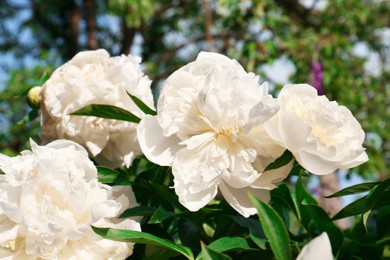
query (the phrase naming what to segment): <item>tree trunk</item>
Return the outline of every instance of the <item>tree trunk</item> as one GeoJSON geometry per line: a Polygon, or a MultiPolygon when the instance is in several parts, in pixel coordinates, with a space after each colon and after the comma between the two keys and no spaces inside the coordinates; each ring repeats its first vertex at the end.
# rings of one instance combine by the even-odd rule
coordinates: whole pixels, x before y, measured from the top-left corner
{"type": "Polygon", "coordinates": [[[96,35],[96,5],[94,0],[84,0],[84,6],[86,15],[86,19],[87,39],[87,43],[88,49],[93,50],[98,49],[98,43],[96,35]]]}
{"type": "Polygon", "coordinates": [[[212,15],[210,3],[210,0],[202,0],[202,4],[203,10],[205,17],[205,31],[207,43],[208,48],[207,46],[208,51],[213,51],[214,47],[213,39],[212,36],[211,32],[212,22],[212,15]]]}

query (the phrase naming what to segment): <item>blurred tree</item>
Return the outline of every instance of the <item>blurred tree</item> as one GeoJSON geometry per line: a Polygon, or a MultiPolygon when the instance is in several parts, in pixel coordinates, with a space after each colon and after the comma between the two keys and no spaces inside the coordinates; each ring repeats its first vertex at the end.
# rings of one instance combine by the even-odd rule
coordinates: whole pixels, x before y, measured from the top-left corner
{"type": "MultiPolygon", "coordinates": [[[[114,55],[130,53],[131,49],[140,52],[146,66],[146,73],[153,79],[155,93],[162,81],[180,66],[195,58],[199,51],[208,50],[223,53],[238,60],[248,70],[262,75],[265,80],[271,79],[260,70],[264,64],[271,64],[280,57],[285,57],[295,65],[296,71],[291,77],[291,82],[310,82],[332,100],[336,100],[349,108],[362,124],[367,134],[366,147],[371,160],[356,170],[367,177],[388,178],[390,165],[389,96],[390,69],[389,40],[382,39],[390,29],[390,1],[370,0],[341,0],[327,1],[323,9],[318,6],[319,1],[313,0],[311,6],[303,5],[303,1],[293,0],[160,0],[143,1],[139,0],[69,0],[65,1],[43,0],[29,0],[18,4],[11,0],[3,0],[0,4],[0,31],[2,36],[0,40],[0,52],[13,54],[13,71],[0,96],[2,118],[6,123],[1,134],[0,150],[7,148],[14,152],[19,151],[38,124],[15,125],[28,110],[20,96],[37,83],[31,79],[39,79],[44,71],[48,71],[69,59],[80,50],[104,48],[114,55]],[[380,59],[374,73],[365,71],[366,58],[356,54],[355,46],[362,43],[380,59]],[[39,68],[24,69],[20,60],[28,58],[34,59],[39,68]]],[[[281,86],[275,83],[275,92],[281,86]]]]}

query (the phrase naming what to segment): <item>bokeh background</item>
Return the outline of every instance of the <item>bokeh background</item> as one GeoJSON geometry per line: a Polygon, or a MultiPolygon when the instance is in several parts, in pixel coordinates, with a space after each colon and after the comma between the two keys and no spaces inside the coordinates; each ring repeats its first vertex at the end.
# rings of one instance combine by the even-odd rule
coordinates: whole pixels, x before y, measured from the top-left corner
{"type": "Polygon", "coordinates": [[[14,155],[26,148],[29,136],[39,141],[39,117],[31,121],[35,113],[26,103],[26,93],[33,86],[41,85],[54,69],[73,57],[78,51],[103,48],[113,55],[130,54],[142,57],[144,71],[153,81],[153,90],[157,99],[159,89],[165,78],[181,66],[195,59],[199,51],[212,51],[224,54],[239,61],[246,70],[261,75],[261,81],[268,81],[274,95],[286,83],[309,83],[328,98],[348,107],[359,121],[366,132],[365,146],[371,161],[353,170],[314,179],[309,184],[313,192],[328,194],[342,187],[363,180],[382,180],[389,177],[390,155],[390,1],[384,0],[171,0],[0,0],[0,152],[14,155]]]}

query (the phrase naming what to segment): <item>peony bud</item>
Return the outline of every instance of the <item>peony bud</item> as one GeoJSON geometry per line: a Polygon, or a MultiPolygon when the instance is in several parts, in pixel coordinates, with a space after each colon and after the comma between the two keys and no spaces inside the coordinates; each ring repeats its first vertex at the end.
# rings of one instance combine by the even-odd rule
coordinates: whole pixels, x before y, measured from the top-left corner
{"type": "Polygon", "coordinates": [[[41,89],[43,89],[39,86],[35,86],[30,89],[27,94],[27,101],[30,107],[34,109],[39,109],[40,107],[40,97],[41,89]]]}

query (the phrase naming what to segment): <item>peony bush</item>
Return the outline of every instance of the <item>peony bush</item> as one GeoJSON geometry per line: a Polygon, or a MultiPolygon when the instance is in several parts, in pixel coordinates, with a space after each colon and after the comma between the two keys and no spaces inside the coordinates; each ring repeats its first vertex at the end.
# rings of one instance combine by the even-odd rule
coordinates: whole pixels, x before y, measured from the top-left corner
{"type": "Polygon", "coordinates": [[[218,53],[200,52],[196,59],[172,73],[163,83],[155,110],[151,88],[151,82],[141,69],[141,58],[129,56],[110,57],[105,50],[81,52],[54,72],[41,88],[35,87],[28,95],[31,104],[38,104],[41,117],[41,146],[31,140],[31,151],[24,151],[17,157],[0,156],[0,256],[5,259],[280,259],[347,259],[378,258],[387,256],[390,227],[386,221],[390,181],[358,184],[336,193],[332,197],[369,192],[331,217],[320,206],[304,185],[311,173],[315,175],[329,174],[339,169],[349,169],[368,161],[364,146],[365,133],[348,108],[329,100],[308,84],[289,84],[283,87],[276,98],[269,93],[267,83],[259,84],[259,76],[245,70],[237,61],[218,53]],[[347,231],[341,230],[333,221],[345,217],[354,217],[355,221],[347,231]]]}

